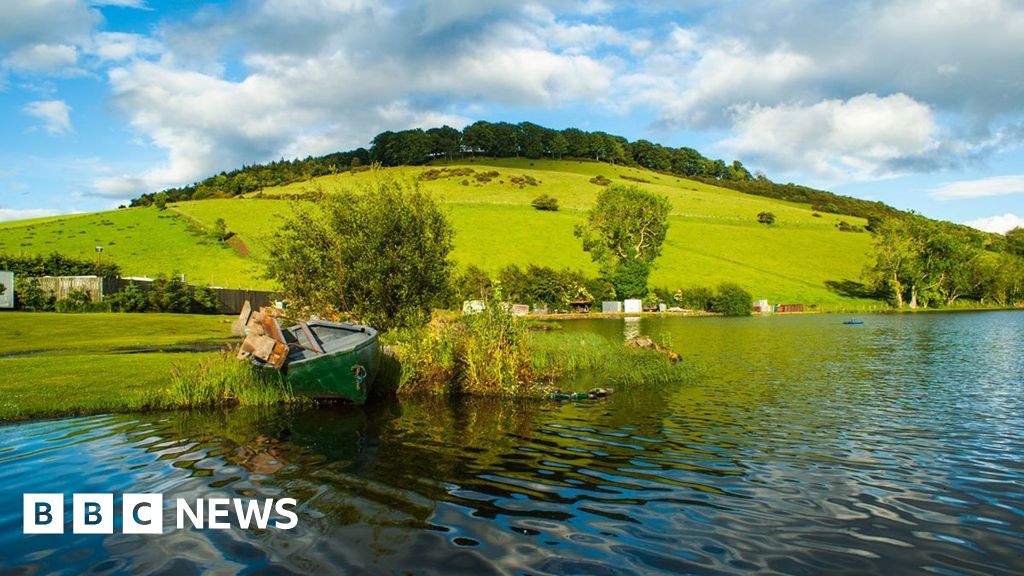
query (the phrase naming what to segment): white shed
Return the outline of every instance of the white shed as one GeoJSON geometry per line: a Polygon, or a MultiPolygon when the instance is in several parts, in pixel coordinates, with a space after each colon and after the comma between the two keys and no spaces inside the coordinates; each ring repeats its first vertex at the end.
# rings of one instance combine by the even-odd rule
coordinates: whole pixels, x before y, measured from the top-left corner
{"type": "Polygon", "coordinates": [[[0,294],[0,309],[12,309],[14,306],[14,276],[13,272],[5,271],[0,271],[0,286],[3,286],[2,294],[0,294]]]}

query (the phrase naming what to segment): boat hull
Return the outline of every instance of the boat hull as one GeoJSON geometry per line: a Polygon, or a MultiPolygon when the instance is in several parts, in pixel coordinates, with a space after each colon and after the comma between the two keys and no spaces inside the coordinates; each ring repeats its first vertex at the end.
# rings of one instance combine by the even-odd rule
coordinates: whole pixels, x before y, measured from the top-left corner
{"type": "Polygon", "coordinates": [[[332,352],[302,361],[288,364],[286,371],[287,380],[294,394],[317,398],[346,400],[355,404],[363,404],[366,400],[371,386],[379,371],[380,361],[380,352],[376,333],[352,349],[332,352]]]}

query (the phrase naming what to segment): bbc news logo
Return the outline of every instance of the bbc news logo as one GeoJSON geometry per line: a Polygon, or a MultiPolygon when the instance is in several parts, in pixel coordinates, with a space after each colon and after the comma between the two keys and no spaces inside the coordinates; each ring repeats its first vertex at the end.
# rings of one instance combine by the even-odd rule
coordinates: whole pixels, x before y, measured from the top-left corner
{"type": "MultiPolygon", "coordinates": [[[[294,528],[298,521],[295,511],[296,501],[290,498],[280,499],[251,500],[221,498],[199,499],[190,504],[187,500],[178,498],[175,504],[177,529],[184,529],[190,526],[199,529],[229,529],[233,527],[230,518],[233,513],[237,526],[244,529],[254,528],[263,529],[270,527],[286,530],[294,528]]],[[[164,500],[162,494],[141,493],[137,494],[125,493],[121,498],[121,532],[127,534],[162,534],[164,526],[164,500]]],[[[112,534],[114,530],[115,507],[113,494],[75,493],[72,497],[72,531],[76,534],[112,534]]],[[[64,534],[66,519],[64,512],[65,496],[59,493],[38,493],[23,495],[23,534],[64,534]]]]}

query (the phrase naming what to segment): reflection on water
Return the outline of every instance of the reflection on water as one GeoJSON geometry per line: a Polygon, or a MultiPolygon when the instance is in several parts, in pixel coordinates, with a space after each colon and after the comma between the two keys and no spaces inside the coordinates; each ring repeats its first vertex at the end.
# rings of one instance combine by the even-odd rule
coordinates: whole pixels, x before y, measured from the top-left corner
{"type": "Polygon", "coordinates": [[[829,317],[570,322],[566,327],[621,338],[633,330],[667,338],[706,374],[701,381],[587,402],[403,401],[360,409],[252,411],[99,416],[0,426],[0,573],[308,573],[375,572],[616,574],[781,572],[993,574],[1018,572],[1024,560],[1024,358],[1024,314],[994,313],[869,318],[864,326],[846,326],[829,317]],[[166,500],[224,497],[297,498],[301,521],[295,530],[168,531],[164,536],[106,535],[21,536],[21,493],[44,492],[163,492],[166,500]]]}

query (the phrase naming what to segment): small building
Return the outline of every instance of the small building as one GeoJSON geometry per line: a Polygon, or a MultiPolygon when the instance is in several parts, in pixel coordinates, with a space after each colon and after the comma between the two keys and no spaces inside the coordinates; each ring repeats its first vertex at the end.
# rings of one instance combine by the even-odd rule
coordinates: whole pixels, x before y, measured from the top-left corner
{"type": "Polygon", "coordinates": [[[781,304],[776,306],[776,311],[779,313],[800,313],[804,312],[804,304],[781,304]]]}
{"type": "Polygon", "coordinates": [[[527,316],[530,312],[530,306],[525,304],[513,304],[511,308],[513,315],[522,317],[523,316],[527,316]]]}
{"type": "Polygon", "coordinates": [[[5,271],[0,271],[0,286],[4,287],[0,291],[0,309],[13,309],[14,305],[14,276],[13,272],[5,271]]]}
{"type": "Polygon", "coordinates": [[[753,308],[753,312],[758,313],[771,313],[773,310],[772,306],[769,304],[767,299],[762,299],[754,304],[753,308]]]}
{"type": "Polygon", "coordinates": [[[623,301],[623,309],[625,313],[638,313],[642,312],[643,308],[643,304],[642,300],[638,299],[627,299],[623,301]]]}
{"type": "Polygon", "coordinates": [[[602,313],[621,313],[623,310],[623,303],[619,301],[603,301],[601,309],[602,313]]]}
{"type": "Polygon", "coordinates": [[[575,313],[589,313],[593,301],[587,300],[580,299],[569,302],[571,311],[575,313]]]}

